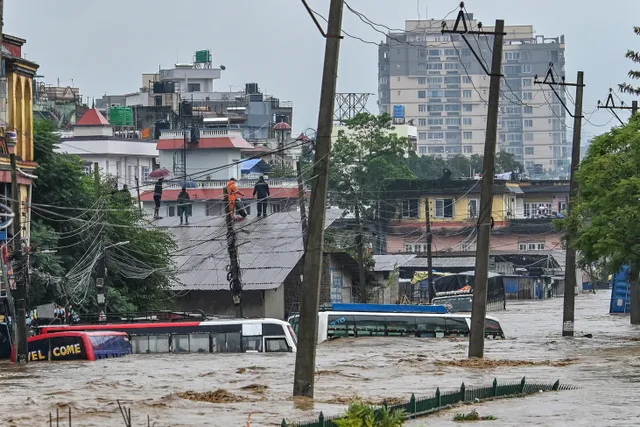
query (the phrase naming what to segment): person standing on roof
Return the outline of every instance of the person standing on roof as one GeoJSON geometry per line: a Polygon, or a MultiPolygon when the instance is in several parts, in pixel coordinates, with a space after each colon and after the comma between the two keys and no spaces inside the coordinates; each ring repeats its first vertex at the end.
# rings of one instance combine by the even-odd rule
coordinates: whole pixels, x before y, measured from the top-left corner
{"type": "Polygon", "coordinates": [[[181,192],[179,194],[177,198],[178,206],[178,214],[180,218],[180,224],[183,224],[183,214],[184,216],[184,221],[188,226],[188,218],[189,214],[188,212],[189,206],[188,202],[190,199],[190,197],[186,190],[186,186],[182,186],[181,192]]]}
{"type": "Polygon", "coordinates": [[[258,210],[257,217],[259,218],[262,216],[267,217],[267,206],[268,204],[267,199],[270,195],[270,189],[268,184],[265,180],[263,176],[260,176],[257,183],[255,184],[253,192],[253,196],[258,199],[258,210]]]}
{"type": "Polygon", "coordinates": [[[229,209],[231,216],[235,218],[236,203],[238,196],[244,197],[244,194],[239,191],[235,178],[231,177],[227,185],[227,191],[229,203],[229,209]]]}
{"type": "Polygon", "coordinates": [[[155,185],[154,190],[154,194],[153,198],[155,203],[154,215],[154,219],[160,219],[163,218],[159,216],[159,210],[160,208],[163,189],[163,186],[162,186],[164,178],[159,178],[155,185]]]}

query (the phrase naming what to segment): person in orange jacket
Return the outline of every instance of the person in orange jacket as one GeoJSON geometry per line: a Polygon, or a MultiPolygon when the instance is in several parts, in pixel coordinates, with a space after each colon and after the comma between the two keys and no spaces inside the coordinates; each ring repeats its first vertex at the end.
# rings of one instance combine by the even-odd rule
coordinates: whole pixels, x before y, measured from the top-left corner
{"type": "Polygon", "coordinates": [[[227,191],[229,203],[230,212],[232,217],[235,217],[235,213],[236,203],[237,197],[240,196],[244,197],[244,194],[239,191],[235,178],[231,177],[227,185],[227,191]]]}

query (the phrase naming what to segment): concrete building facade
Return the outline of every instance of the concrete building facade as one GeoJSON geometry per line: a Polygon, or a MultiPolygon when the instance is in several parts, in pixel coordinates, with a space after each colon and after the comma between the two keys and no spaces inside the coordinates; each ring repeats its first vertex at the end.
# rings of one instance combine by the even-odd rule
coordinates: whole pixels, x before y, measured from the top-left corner
{"type": "MultiPolygon", "coordinates": [[[[480,63],[459,35],[441,34],[441,22],[433,20],[406,20],[404,32],[389,33],[385,41],[379,45],[379,112],[393,114],[394,107],[402,106],[408,120],[412,120],[418,128],[417,154],[443,156],[482,154],[485,140],[487,105],[490,79],[480,63]]],[[[554,63],[555,79],[564,74],[565,58],[564,36],[549,38],[535,34],[533,25],[506,26],[502,71],[498,149],[514,154],[531,175],[539,175],[546,171],[558,174],[568,171],[572,149],[566,137],[565,110],[550,88],[534,84],[535,75],[543,81],[550,63],[554,63]]],[[[467,39],[486,67],[490,68],[493,40],[492,36],[467,35],[467,39]]],[[[473,14],[467,14],[468,24],[477,27],[473,14]]],[[[447,21],[448,28],[453,28],[455,21],[447,21]]],[[[493,27],[483,27],[486,32],[493,32],[493,27]]],[[[564,92],[558,91],[564,102],[564,92]]]]}

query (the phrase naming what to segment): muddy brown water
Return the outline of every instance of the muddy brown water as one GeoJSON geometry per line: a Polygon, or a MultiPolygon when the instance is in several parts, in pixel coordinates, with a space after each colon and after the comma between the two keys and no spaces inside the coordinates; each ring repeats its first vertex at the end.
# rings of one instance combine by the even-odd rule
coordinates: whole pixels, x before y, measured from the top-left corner
{"type": "MultiPolygon", "coordinates": [[[[576,338],[561,338],[562,300],[509,302],[507,311],[497,313],[508,339],[486,342],[486,357],[494,362],[486,366],[442,362],[465,359],[468,343],[464,340],[396,338],[345,339],[322,344],[318,347],[315,401],[291,399],[295,354],[135,355],[124,358],[90,362],[43,363],[19,367],[0,361],[0,426],[21,426],[48,425],[48,415],[60,406],[62,413],[71,405],[75,426],[122,426],[116,398],[131,408],[134,425],[146,425],[147,414],[157,426],[245,426],[250,412],[253,426],[277,426],[285,418],[295,421],[312,419],[321,411],[328,415],[339,414],[351,397],[358,396],[373,402],[431,395],[437,386],[444,390],[456,389],[463,382],[468,386],[488,386],[495,376],[500,382],[519,380],[524,376],[535,382],[562,382],[580,386],[580,390],[535,395],[527,398],[492,402],[476,405],[480,415],[495,415],[499,420],[486,422],[494,426],[530,425],[613,426],[640,425],[640,340],[640,328],[630,326],[628,316],[612,316],[608,314],[610,292],[602,291],[595,295],[579,295],[576,304],[576,338]],[[589,332],[594,338],[581,337],[589,332]],[[507,360],[511,363],[500,363],[495,360],[507,360]]],[[[435,425],[454,425],[452,412],[409,422],[408,426],[435,425]]]]}

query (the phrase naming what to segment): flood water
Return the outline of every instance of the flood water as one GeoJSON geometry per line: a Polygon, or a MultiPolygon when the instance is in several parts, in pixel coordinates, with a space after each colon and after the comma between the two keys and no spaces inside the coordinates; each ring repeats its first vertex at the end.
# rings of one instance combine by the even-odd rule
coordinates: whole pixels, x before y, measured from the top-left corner
{"type": "MultiPolygon", "coordinates": [[[[131,408],[133,425],[146,425],[147,414],[156,426],[245,426],[250,412],[252,426],[277,426],[285,416],[289,421],[302,421],[316,416],[321,410],[328,415],[340,414],[349,398],[357,395],[370,401],[431,395],[438,386],[444,391],[458,388],[463,381],[468,386],[488,386],[495,376],[499,381],[518,381],[524,376],[535,382],[560,382],[581,386],[579,390],[535,395],[521,399],[512,399],[475,405],[481,415],[493,415],[499,420],[488,422],[492,426],[532,425],[537,426],[571,425],[634,426],[640,424],[640,328],[630,326],[628,316],[610,316],[608,312],[610,292],[601,290],[597,295],[587,294],[578,296],[576,302],[576,338],[561,338],[562,299],[508,303],[506,312],[496,312],[508,339],[486,342],[486,358],[541,361],[577,358],[575,363],[564,366],[525,366],[465,368],[436,365],[436,361],[466,358],[466,340],[395,338],[344,339],[322,344],[318,347],[315,402],[294,402],[291,398],[295,354],[218,354],[138,355],[94,362],[41,363],[19,368],[0,361],[0,426],[23,426],[48,425],[49,413],[60,407],[63,413],[71,405],[74,426],[122,426],[116,398],[131,408]],[[225,389],[243,401],[220,404],[192,401],[176,396],[183,391],[206,392],[225,389]],[[593,334],[593,338],[584,338],[583,334],[593,334]]],[[[437,425],[454,425],[452,411],[431,417],[408,422],[408,426],[437,425]]]]}

